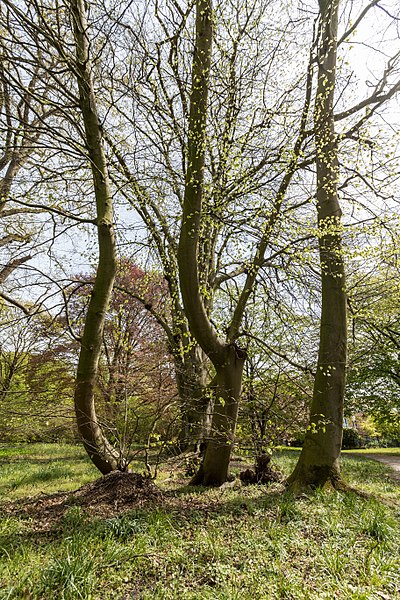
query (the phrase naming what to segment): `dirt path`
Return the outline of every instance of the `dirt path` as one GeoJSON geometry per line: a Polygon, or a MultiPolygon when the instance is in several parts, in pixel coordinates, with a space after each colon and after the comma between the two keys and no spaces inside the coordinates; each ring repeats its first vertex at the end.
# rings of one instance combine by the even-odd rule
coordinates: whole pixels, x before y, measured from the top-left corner
{"type": "MultiPolygon", "coordinates": [[[[394,479],[400,481],[400,456],[387,454],[363,454],[363,456],[369,459],[375,460],[384,464],[390,467],[394,471],[393,475],[394,479]]],[[[362,455],[357,455],[360,456],[362,455]]]]}

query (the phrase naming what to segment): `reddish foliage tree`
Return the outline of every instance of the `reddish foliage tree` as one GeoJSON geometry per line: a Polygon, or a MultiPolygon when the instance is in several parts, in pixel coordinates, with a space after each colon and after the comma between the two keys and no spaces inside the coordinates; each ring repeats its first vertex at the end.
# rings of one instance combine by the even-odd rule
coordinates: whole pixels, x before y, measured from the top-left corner
{"type": "MultiPolygon", "coordinates": [[[[164,282],[158,274],[148,273],[124,258],[118,264],[114,289],[104,327],[102,350],[99,363],[99,376],[95,395],[102,427],[119,452],[121,467],[125,469],[129,462],[133,445],[143,445],[150,435],[173,437],[177,414],[174,362],[169,349],[167,336],[157,320],[157,315],[166,315],[168,310],[168,298],[164,282]]],[[[92,292],[93,276],[80,274],[65,293],[68,325],[72,331],[81,329],[86,306],[92,292]]]]}

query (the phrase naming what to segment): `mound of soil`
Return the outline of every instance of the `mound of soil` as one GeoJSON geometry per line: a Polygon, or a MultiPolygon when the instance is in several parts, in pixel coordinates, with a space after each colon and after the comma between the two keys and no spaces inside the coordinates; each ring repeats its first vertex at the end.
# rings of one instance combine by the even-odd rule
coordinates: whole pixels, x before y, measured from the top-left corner
{"type": "Polygon", "coordinates": [[[157,500],[162,496],[162,492],[153,482],[150,478],[134,473],[114,471],[98,479],[83,486],[73,493],[74,504],[84,507],[94,508],[101,505],[111,506],[117,509],[136,507],[147,501],[157,500]]]}
{"type": "Polygon", "coordinates": [[[0,512],[28,517],[34,520],[33,528],[42,532],[50,530],[72,506],[80,506],[86,512],[94,516],[102,518],[112,517],[127,510],[139,507],[147,503],[163,500],[162,492],[150,479],[139,474],[115,471],[83,486],[74,492],[69,493],[43,494],[38,496],[5,503],[0,505],[0,512]]]}

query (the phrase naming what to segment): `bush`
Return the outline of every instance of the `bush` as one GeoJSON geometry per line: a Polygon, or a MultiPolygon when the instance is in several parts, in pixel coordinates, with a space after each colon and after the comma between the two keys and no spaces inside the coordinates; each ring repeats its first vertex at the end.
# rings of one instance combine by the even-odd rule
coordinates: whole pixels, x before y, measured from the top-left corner
{"type": "Polygon", "coordinates": [[[360,448],[364,445],[363,440],[357,430],[348,428],[343,429],[342,449],[355,449],[360,448]]]}
{"type": "Polygon", "coordinates": [[[291,440],[289,444],[291,447],[300,448],[304,445],[305,435],[305,434],[301,435],[298,435],[295,439],[291,440]]]}
{"type": "Polygon", "coordinates": [[[398,438],[382,437],[384,438],[381,438],[379,443],[379,447],[386,448],[391,448],[396,447],[394,448],[400,447],[400,437],[398,438]]]}

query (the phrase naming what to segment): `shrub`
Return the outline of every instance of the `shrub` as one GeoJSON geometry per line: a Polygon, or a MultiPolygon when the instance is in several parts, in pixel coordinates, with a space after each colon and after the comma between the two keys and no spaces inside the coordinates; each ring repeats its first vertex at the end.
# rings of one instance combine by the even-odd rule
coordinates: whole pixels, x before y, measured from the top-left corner
{"type": "Polygon", "coordinates": [[[342,449],[353,449],[360,448],[364,445],[361,437],[357,430],[348,428],[343,429],[342,449]]]}

